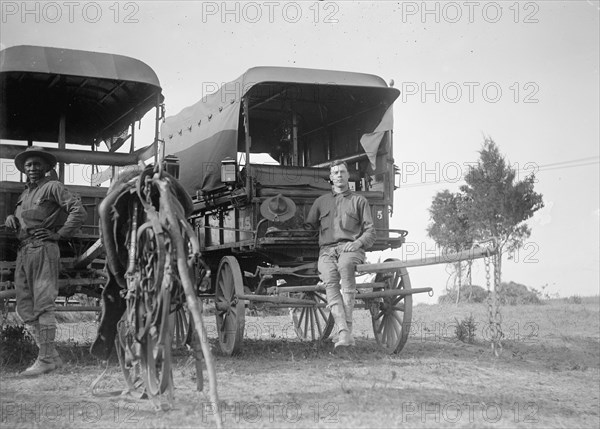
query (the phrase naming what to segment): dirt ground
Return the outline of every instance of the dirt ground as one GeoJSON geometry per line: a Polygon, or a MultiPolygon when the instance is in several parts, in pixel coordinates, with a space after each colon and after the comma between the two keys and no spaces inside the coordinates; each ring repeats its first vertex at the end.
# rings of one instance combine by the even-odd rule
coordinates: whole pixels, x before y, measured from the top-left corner
{"type": "MultiPolygon", "coordinates": [[[[309,427],[332,428],[361,427],[591,427],[599,427],[600,345],[600,299],[594,296],[576,304],[557,299],[540,306],[502,307],[504,345],[501,357],[495,358],[490,351],[485,324],[487,307],[483,305],[419,305],[414,308],[411,335],[401,354],[389,356],[377,349],[367,311],[356,311],[357,344],[354,350],[341,354],[333,353],[331,343],[298,342],[288,316],[247,316],[243,354],[227,358],[216,351],[214,316],[205,316],[216,355],[219,394],[225,427],[309,427]],[[477,325],[475,344],[460,343],[453,334],[456,323],[471,314],[477,325]]],[[[216,427],[207,392],[195,391],[193,363],[185,351],[176,352],[174,374],[175,390],[174,409],[158,412],[149,401],[127,395],[109,396],[126,387],[116,359],[111,359],[96,396],[92,394],[90,384],[107,366],[89,357],[87,350],[97,327],[95,322],[60,324],[60,351],[67,364],[64,369],[37,379],[24,379],[17,374],[26,365],[2,368],[0,375],[0,427],[85,428],[99,427],[118,428],[216,427]]]]}

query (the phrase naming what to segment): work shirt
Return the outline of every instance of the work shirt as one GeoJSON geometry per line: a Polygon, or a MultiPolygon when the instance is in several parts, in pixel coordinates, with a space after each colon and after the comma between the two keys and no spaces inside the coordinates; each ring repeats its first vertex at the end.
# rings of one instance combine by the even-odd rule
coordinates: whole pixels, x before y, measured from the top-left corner
{"type": "Polygon", "coordinates": [[[25,190],[18,199],[15,215],[19,220],[20,226],[17,237],[21,240],[26,240],[35,229],[45,228],[57,233],[64,238],[72,237],[81,226],[87,217],[87,213],[79,197],[68,190],[61,182],[46,177],[34,183],[27,181],[25,190]],[[61,215],[64,211],[67,215],[66,221],[61,215]]]}
{"type": "Polygon", "coordinates": [[[305,220],[305,228],[319,231],[319,247],[328,246],[343,242],[358,241],[363,249],[368,249],[373,245],[376,239],[376,231],[374,227],[370,207],[368,201],[365,197],[347,190],[342,193],[331,192],[321,196],[316,199],[305,220]]]}

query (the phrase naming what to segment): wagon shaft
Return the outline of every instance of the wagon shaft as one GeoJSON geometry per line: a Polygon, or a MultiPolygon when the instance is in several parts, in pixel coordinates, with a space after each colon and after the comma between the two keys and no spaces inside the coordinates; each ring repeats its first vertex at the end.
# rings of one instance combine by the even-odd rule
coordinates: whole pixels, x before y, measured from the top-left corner
{"type": "Polygon", "coordinates": [[[493,255],[497,252],[497,249],[488,249],[478,248],[471,250],[445,254],[422,258],[402,261],[398,260],[397,261],[371,264],[361,264],[356,266],[356,270],[359,272],[368,273],[382,273],[403,268],[424,266],[440,264],[447,264],[469,259],[478,259],[493,255]]]}

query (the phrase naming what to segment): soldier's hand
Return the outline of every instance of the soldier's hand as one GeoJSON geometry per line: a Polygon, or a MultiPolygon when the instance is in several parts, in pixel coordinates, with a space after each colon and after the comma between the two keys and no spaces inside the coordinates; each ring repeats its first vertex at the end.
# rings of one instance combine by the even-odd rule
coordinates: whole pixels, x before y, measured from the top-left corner
{"type": "Polygon", "coordinates": [[[60,234],[56,233],[44,228],[39,228],[41,229],[37,229],[33,232],[33,236],[37,239],[44,241],[49,240],[54,241],[58,241],[60,238],[60,234]]]}
{"type": "Polygon", "coordinates": [[[19,227],[19,221],[17,217],[13,215],[9,215],[6,219],[5,222],[5,226],[13,230],[17,230],[19,227]]]}
{"type": "Polygon", "coordinates": [[[344,247],[342,248],[342,252],[353,252],[359,250],[361,247],[360,243],[355,241],[356,242],[351,242],[345,243],[344,247]]]}

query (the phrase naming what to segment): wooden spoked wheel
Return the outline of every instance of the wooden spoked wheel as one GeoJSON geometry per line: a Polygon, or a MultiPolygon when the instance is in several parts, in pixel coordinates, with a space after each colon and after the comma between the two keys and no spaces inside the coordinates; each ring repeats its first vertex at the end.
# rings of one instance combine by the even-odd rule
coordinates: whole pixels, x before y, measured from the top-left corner
{"type": "Polygon", "coordinates": [[[216,320],[220,347],[223,353],[227,355],[232,355],[241,351],[245,324],[245,300],[239,299],[238,296],[244,294],[244,288],[241,270],[238,261],[232,256],[226,256],[221,259],[217,274],[215,294],[216,320]]]}
{"type": "MultiPolygon", "coordinates": [[[[172,298],[172,305],[171,324],[173,327],[173,334],[172,343],[173,349],[181,348],[191,344],[191,337],[193,333],[193,319],[187,307],[185,294],[181,285],[179,272],[175,271],[177,274],[174,284],[172,298]]],[[[188,229],[181,227],[181,233],[184,244],[184,257],[188,266],[188,275],[195,286],[197,275],[203,276],[203,272],[197,268],[202,265],[196,263],[195,256],[196,252],[195,248],[194,237],[190,237],[188,229]]],[[[172,256],[171,263],[172,268],[178,268],[176,251],[171,251],[172,256]]]]}
{"type": "Polygon", "coordinates": [[[300,340],[307,341],[324,340],[328,338],[334,326],[334,320],[329,309],[323,306],[327,301],[323,292],[303,292],[293,297],[297,298],[315,301],[315,307],[300,307],[292,308],[290,311],[296,334],[300,340]]]}
{"type": "MultiPolygon", "coordinates": [[[[369,302],[369,306],[375,338],[378,344],[389,354],[400,352],[408,340],[412,315],[412,294],[401,296],[394,296],[374,299],[369,302]]],[[[411,286],[407,268],[400,268],[399,270],[383,273],[376,274],[375,282],[385,282],[385,289],[374,289],[374,292],[378,290],[410,290],[411,286]]],[[[396,261],[396,259],[389,259],[384,262],[396,261]]]]}
{"type": "Polygon", "coordinates": [[[151,222],[147,222],[138,228],[137,241],[137,255],[136,266],[139,271],[139,282],[136,289],[135,306],[136,339],[139,343],[140,351],[139,357],[145,390],[149,397],[154,400],[160,395],[167,393],[171,401],[173,387],[171,361],[171,348],[172,328],[169,315],[171,308],[171,285],[175,282],[166,280],[165,275],[171,276],[171,270],[167,269],[167,265],[173,265],[169,256],[170,238],[166,232],[157,227],[151,222]]]}
{"type": "Polygon", "coordinates": [[[170,316],[171,320],[171,325],[173,329],[172,345],[173,349],[177,349],[182,348],[191,343],[191,338],[193,327],[193,323],[192,318],[185,305],[179,305],[170,316]]]}
{"type": "Polygon", "coordinates": [[[171,361],[171,340],[172,330],[169,317],[170,303],[170,294],[168,290],[163,290],[160,304],[161,316],[157,323],[152,325],[143,339],[142,366],[144,370],[147,393],[151,397],[155,397],[161,394],[166,393],[172,397],[173,383],[171,361]]]}

